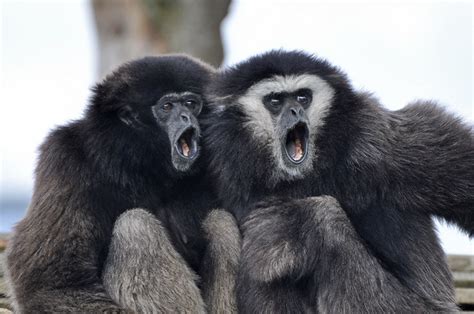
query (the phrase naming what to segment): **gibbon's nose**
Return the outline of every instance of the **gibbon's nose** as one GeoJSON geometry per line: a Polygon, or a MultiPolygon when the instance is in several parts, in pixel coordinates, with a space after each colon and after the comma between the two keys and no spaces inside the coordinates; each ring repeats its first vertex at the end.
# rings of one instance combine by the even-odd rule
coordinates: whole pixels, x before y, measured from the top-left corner
{"type": "Polygon", "coordinates": [[[290,115],[297,119],[297,120],[301,120],[305,118],[305,112],[301,105],[291,105],[289,109],[290,115]]]}
{"type": "Polygon", "coordinates": [[[185,122],[183,123],[188,123],[190,120],[190,118],[188,114],[186,113],[181,113],[180,116],[181,121],[185,122]]]}

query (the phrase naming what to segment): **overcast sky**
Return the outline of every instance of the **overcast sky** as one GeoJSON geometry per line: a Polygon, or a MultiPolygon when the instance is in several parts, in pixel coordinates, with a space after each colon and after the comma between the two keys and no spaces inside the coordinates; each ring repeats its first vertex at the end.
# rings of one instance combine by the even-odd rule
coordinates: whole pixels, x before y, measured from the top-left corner
{"type": "MultiPolygon", "coordinates": [[[[414,99],[435,99],[453,111],[474,122],[473,85],[473,2],[435,3],[427,2],[390,4],[348,3],[323,4],[312,1],[278,1],[234,0],[231,10],[222,27],[226,53],[225,64],[231,64],[273,48],[302,49],[326,58],[346,71],[356,87],[374,92],[388,108],[397,109],[414,99]]],[[[96,78],[96,40],[92,13],[88,2],[77,0],[51,1],[0,1],[1,34],[0,49],[0,132],[1,140],[0,197],[31,193],[37,148],[51,128],[81,116],[89,95],[89,89],[96,78]]],[[[474,243],[453,229],[440,226],[444,249],[449,253],[463,253],[474,254],[474,243]]]]}

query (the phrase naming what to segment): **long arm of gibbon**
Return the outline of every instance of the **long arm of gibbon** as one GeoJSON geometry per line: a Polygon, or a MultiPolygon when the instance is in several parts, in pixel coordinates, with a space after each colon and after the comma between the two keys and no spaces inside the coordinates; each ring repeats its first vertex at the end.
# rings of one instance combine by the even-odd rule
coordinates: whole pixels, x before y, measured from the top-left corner
{"type": "Polygon", "coordinates": [[[396,194],[395,202],[407,202],[401,206],[408,208],[417,208],[440,217],[451,223],[455,223],[472,237],[474,236],[474,126],[463,122],[460,118],[448,113],[435,103],[418,101],[392,114],[398,121],[396,129],[397,133],[397,141],[394,146],[392,156],[398,156],[395,165],[392,169],[393,175],[401,177],[399,189],[402,194],[396,194]]]}
{"type": "Polygon", "coordinates": [[[78,210],[74,211],[69,208],[63,208],[64,202],[44,202],[48,198],[40,199],[34,198],[32,204],[26,217],[18,224],[10,241],[6,254],[6,276],[14,309],[18,313],[87,312],[126,312],[124,308],[119,307],[106,292],[98,275],[99,269],[97,263],[99,252],[104,242],[103,225],[88,212],[78,210]]]}
{"type": "Polygon", "coordinates": [[[347,216],[334,198],[325,196],[292,201],[279,204],[274,203],[268,208],[263,204],[246,219],[243,225],[243,243],[238,287],[239,307],[243,312],[268,310],[275,311],[301,311],[310,307],[325,312],[337,311],[342,312],[385,312],[422,310],[428,308],[435,310],[456,310],[454,302],[448,304],[448,308],[437,308],[406,287],[391,273],[383,267],[377,258],[373,256],[358,235],[347,216]],[[298,282],[310,282],[304,290],[309,294],[303,297],[297,292],[298,282]],[[260,300],[253,296],[265,296],[265,301],[260,300]]]}

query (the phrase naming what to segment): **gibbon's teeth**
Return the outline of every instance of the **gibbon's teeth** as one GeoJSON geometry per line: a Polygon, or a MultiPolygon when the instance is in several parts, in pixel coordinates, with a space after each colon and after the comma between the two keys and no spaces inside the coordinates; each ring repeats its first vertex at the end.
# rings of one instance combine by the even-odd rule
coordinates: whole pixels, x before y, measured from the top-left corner
{"type": "Polygon", "coordinates": [[[188,144],[184,138],[181,138],[180,141],[181,148],[182,152],[185,157],[188,157],[190,152],[190,149],[188,144]]]}

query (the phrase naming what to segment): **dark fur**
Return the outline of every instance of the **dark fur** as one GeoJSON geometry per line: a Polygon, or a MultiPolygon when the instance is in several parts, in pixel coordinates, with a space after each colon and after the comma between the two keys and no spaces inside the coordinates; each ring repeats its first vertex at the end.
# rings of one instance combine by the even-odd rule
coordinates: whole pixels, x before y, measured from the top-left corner
{"type": "Polygon", "coordinates": [[[243,251],[238,286],[239,308],[243,313],[321,311],[338,312],[342,310],[358,312],[413,311],[452,311],[456,309],[451,275],[448,269],[432,223],[432,215],[456,224],[470,236],[474,236],[474,129],[432,102],[417,101],[398,111],[387,111],[371,95],[355,92],[344,74],[327,62],[301,52],[273,51],[253,58],[220,72],[210,89],[215,109],[205,120],[205,142],[212,158],[209,167],[217,181],[216,185],[220,199],[243,223],[243,251]],[[254,84],[273,75],[306,74],[318,75],[335,90],[332,105],[316,138],[312,172],[300,180],[281,181],[275,184],[269,180],[272,172],[271,147],[261,145],[243,125],[249,120],[236,100],[254,84]],[[330,195],[339,201],[326,203],[307,197],[330,195]],[[276,204],[268,198],[284,196],[286,200],[276,204]],[[285,264],[284,259],[291,257],[297,263],[285,264]]]}
{"type": "Polygon", "coordinates": [[[201,94],[211,75],[210,68],[185,56],[146,57],[145,58],[125,64],[95,87],[93,96],[83,118],[58,128],[52,132],[41,146],[33,197],[26,216],[16,227],[7,252],[9,283],[15,310],[19,312],[92,312],[119,309],[104,289],[101,278],[114,224],[118,216],[128,209],[140,207],[153,213],[167,232],[171,243],[193,272],[198,274],[206,246],[206,238],[201,226],[205,216],[216,203],[200,170],[199,159],[190,172],[182,173],[173,168],[170,156],[170,142],[166,133],[154,124],[150,108],[162,95],[187,91],[201,94]],[[131,127],[122,121],[124,113],[134,120],[136,112],[149,120],[141,120],[138,127],[131,127]]]}

